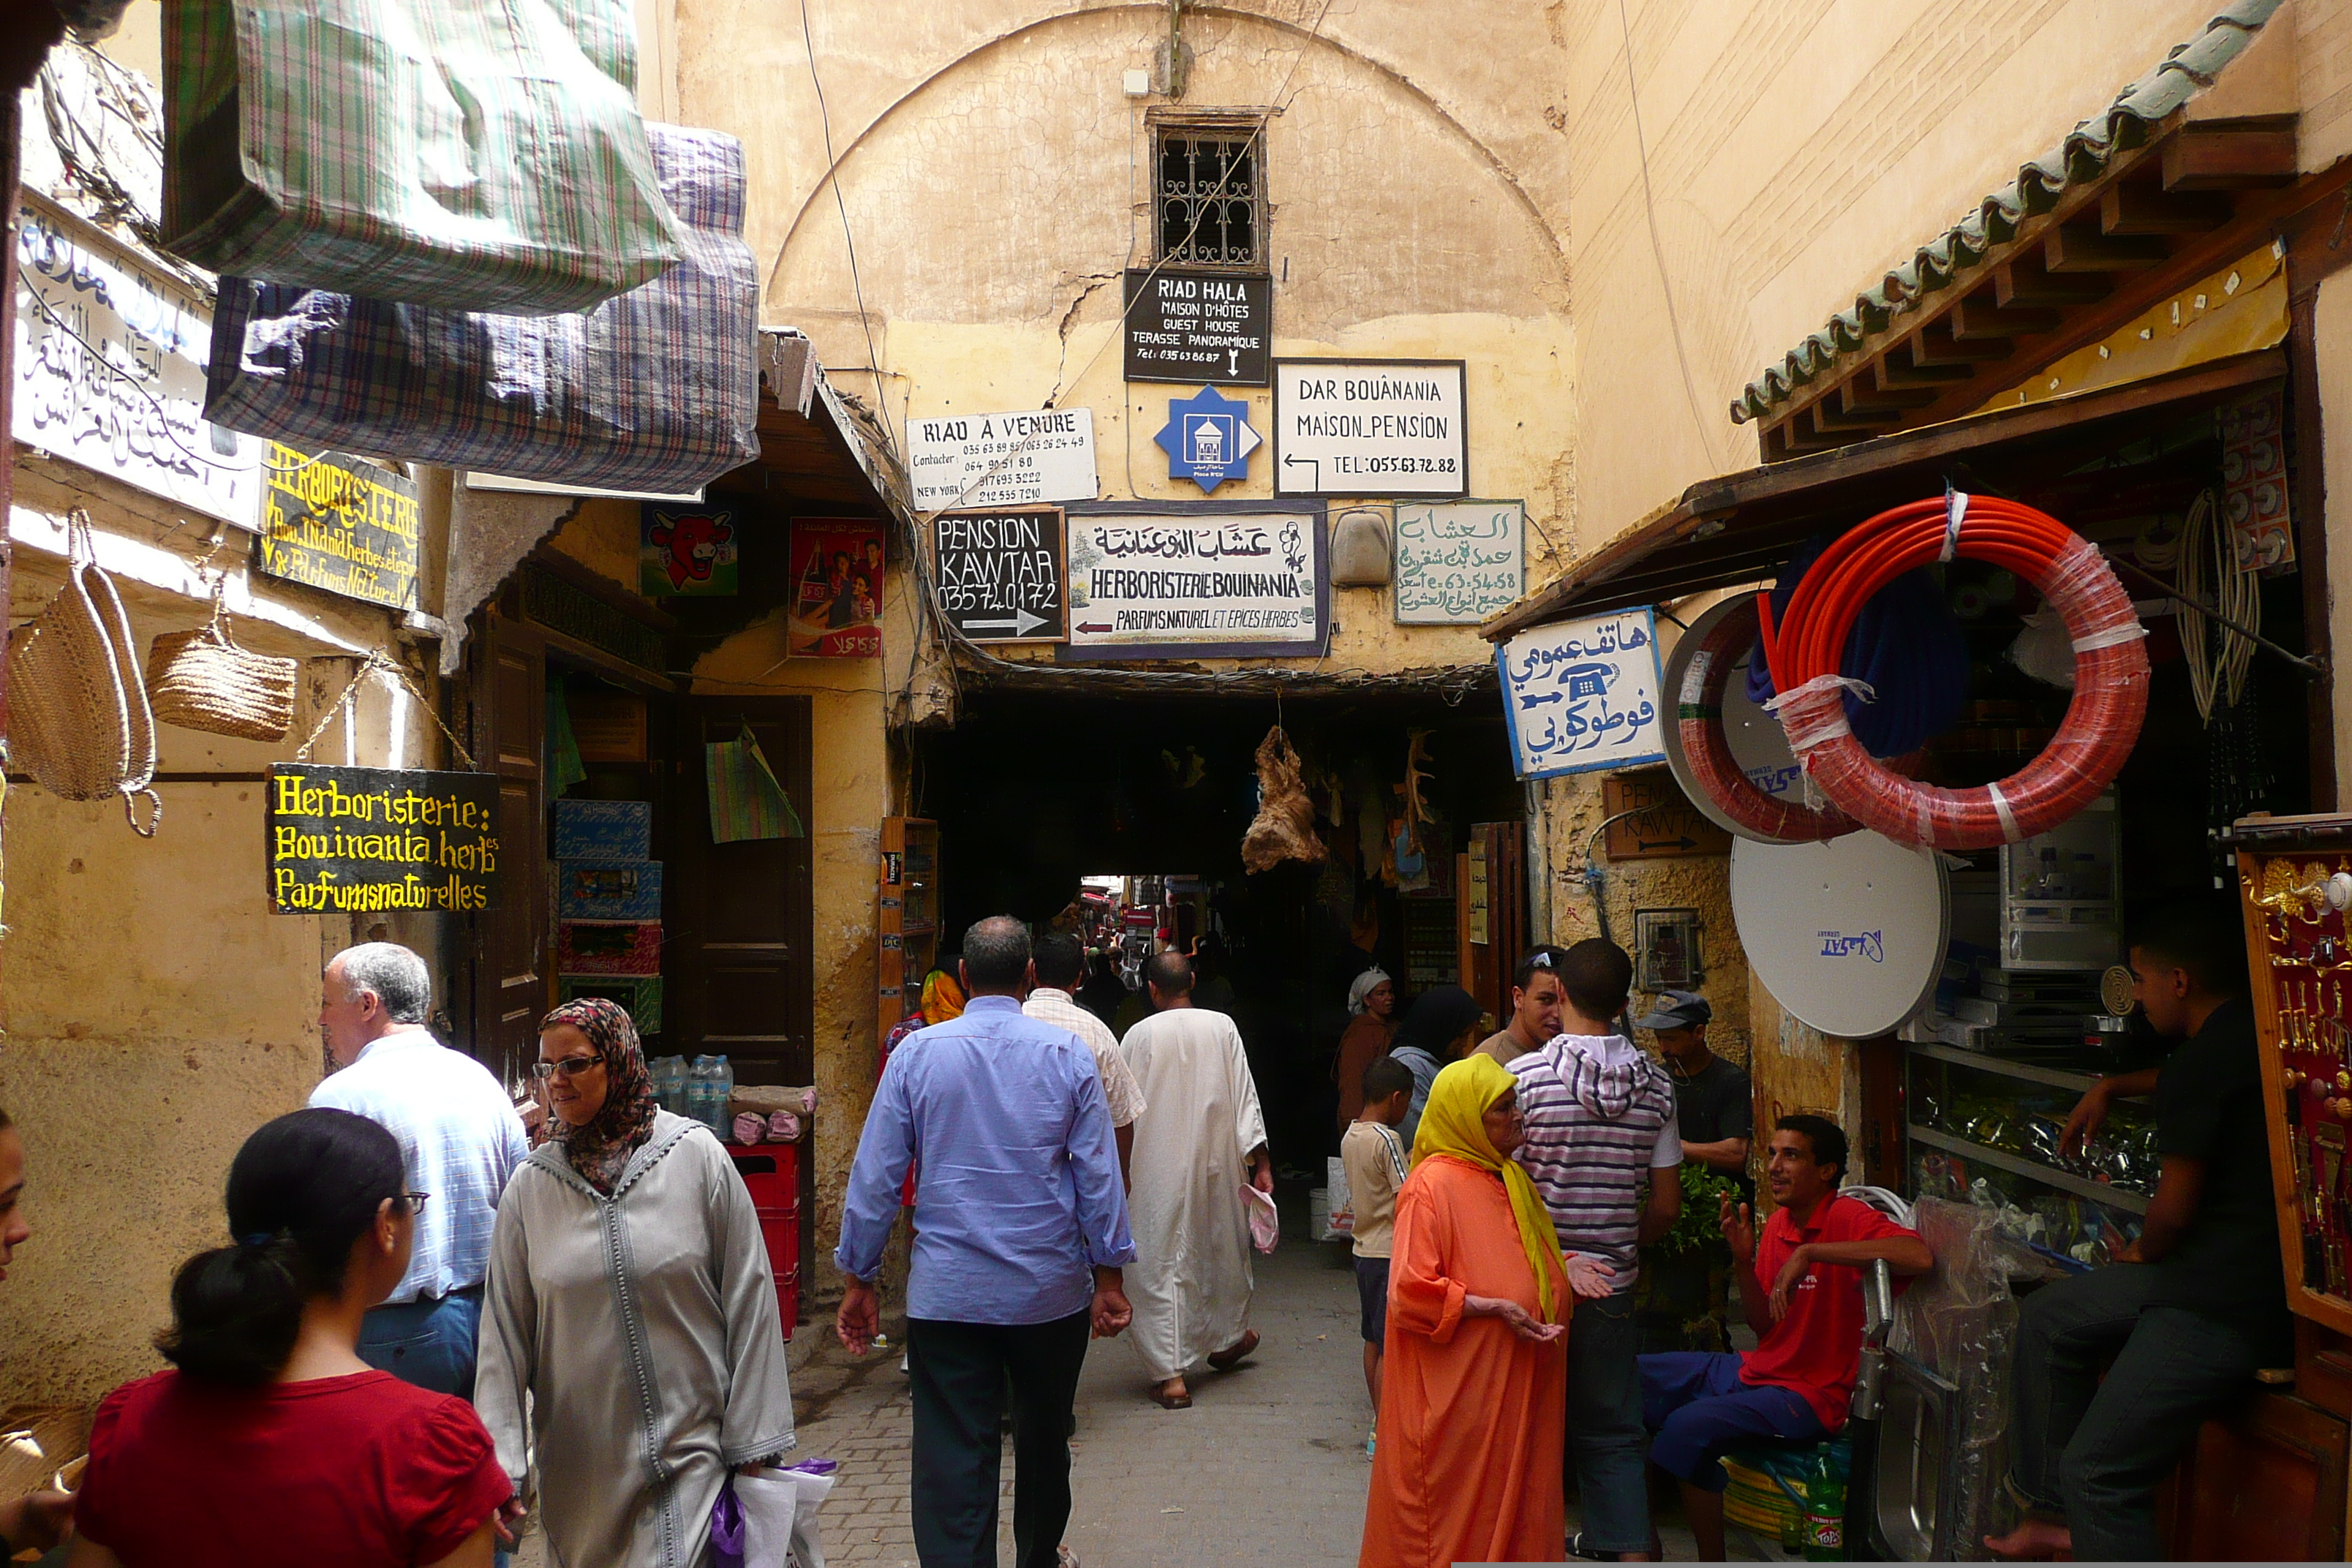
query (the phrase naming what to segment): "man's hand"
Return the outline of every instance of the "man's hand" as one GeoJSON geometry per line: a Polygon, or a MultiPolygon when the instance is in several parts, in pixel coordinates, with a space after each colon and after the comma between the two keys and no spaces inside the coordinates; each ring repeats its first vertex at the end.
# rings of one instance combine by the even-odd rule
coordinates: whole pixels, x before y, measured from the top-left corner
{"type": "Polygon", "coordinates": [[[1123,1292],[1123,1276],[1118,1268],[1097,1268],[1096,1272],[1096,1289],[1090,1310],[1090,1337],[1097,1339],[1114,1338],[1129,1327],[1132,1320],[1132,1308],[1123,1292]]]}
{"type": "Polygon", "coordinates": [[[38,1490],[0,1504],[0,1534],[14,1550],[36,1549],[46,1552],[63,1539],[70,1525],[74,1505],[73,1495],[66,1491],[38,1490]]]}
{"type": "Polygon", "coordinates": [[[519,1490],[499,1506],[492,1521],[496,1535],[500,1544],[509,1548],[516,1547],[529,1509],[519,1490]]]}
{"type": "Polygon", "coordinates": [[[1728,1194],[1720,1200],[1718,1226],[1735,1263],[1744,1268],[1753,1257],[1755,1242],[1750,1205],[1736,1203],[1728,1194]]]}
{"type": "Polygon", "coordinates": [[[1251,1184],[1261,1193],[1271,1194],[1274,1183],[1274,1173],[1269,1155],[1262,1145],[1252,1156],[1254,1166],[1251,1184]]]}
{"type": "Polygon", "coordinates": [[[1805,1243],[1793,1248],[1772,1285],[1769,1299],[1769,1315],[1775,1323],[1784,1321],[1789,1309],[1788,1292],[1807,1274],[1812,1263],[1811,1247],[1805,1243]]]}
{"type": "Polygon", "coordinates": [[[2120,1250],[2112,1254],[2111,1261],[2117,1264],[2127,1263],[2140,1263],[2145,1261],[2140,1253],[2140,1243],[2136,1237],[2120,1250]]]}
{"type": "Polygon", "coordinates": [[[871,1283],[850,1277],[846,1279],[844,1297],[837,1313],[836,1332],[841,1343],[854,1354],[862,1356],[871,1348],[874,1339],[880,1332],[879,1296],[871,1283]]]}
{"type": "Polygon", "coordinates": [[[1586,1255],[1569,1253],[1562,1258],[1571,1294],[1580,1300],[1605,1300],[1611,1294],[1614,1273],[1612,1268],[1586,1255]]]}
{"type": "Polygon", "coordinates": [[[2107,1119],[2113,1097],[2108,1079],[2101,1079],[2086,1091],[2071,1112],[2062,1132],[2060,1142],[2060,1157],[2069,1160],[2080,1157],[2085,1142],[2098,1133],[2107,1119]]]}

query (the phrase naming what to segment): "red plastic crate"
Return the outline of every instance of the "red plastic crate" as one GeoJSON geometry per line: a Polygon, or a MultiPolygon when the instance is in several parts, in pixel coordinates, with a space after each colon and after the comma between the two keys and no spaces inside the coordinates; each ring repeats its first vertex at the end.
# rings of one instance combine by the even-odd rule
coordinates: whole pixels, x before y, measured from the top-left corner
{"type": "Polygon", "coordinates": [[[728,1145],[728,1152],[754,1204],[777,1292],[783,1337],[790,1341],[797,1320],[799,1302],[799,1237],[798,1146],[793,1144],[728,1145]]]}

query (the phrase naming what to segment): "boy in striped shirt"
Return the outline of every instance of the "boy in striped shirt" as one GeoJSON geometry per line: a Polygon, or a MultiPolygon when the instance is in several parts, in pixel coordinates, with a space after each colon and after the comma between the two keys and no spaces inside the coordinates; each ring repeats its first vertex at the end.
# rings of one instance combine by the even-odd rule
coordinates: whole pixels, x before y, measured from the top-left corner
{"type": "Polygon", "coordinates": [[[1569,1339],[1567,1462],[1577,1480],[1584,1527],[1574,1545],[1580,1553],[1643,1562],[1654,1557],[1644,1477],[1645,1437],[1639,1370],[1640,1330],[1633,1307],[1640,1247],[1670,1231],[1680,1213],[1682,1147],[1672,1082],[1664,1068],[1618,1030],[1630,990],[1633,967],[1624,951],[1607,940],[1590,939],[1571,946],[1557,966],[1564,994],[1559,1037],[1511,1062],[1526,1121],[1526,1141],[1515,1153],[1546,1200],[1564,1252],[1595,1258],[1612,1272],[1607,1295],[1577,1301],[1569,1339]]]}

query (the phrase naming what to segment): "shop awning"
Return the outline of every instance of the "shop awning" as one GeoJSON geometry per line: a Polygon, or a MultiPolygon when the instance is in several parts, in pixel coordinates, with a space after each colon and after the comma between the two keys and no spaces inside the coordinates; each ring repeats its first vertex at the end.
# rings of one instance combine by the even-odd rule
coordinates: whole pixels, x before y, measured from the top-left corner
{"type": "Polygon", "coordinates": [[[2084,463],[2142,433],[2151,414],[2175,417],[2231,399],[2253,386],[2286,376],[2285,351],[2273,348],[2208,363],[2137,383],[1902,432],[1700,481],[1481,626],[1481,635],[1497,642],[1528,627],[1571,616],[1669,601],[1700,591],[1771,578],[1805,539],[1829,526],[1853,523],[1888,507],[1941,490],[1948,479],[1959,489],[1997,489],[2027,465],[2044,472],[2059,449],[2084,463]]]}

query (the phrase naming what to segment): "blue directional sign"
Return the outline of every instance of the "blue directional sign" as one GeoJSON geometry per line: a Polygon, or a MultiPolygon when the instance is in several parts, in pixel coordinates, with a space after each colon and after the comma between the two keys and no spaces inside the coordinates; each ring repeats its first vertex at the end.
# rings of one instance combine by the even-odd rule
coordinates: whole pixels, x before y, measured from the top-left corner
{"type": "Polygon", "coordinates": [[[1251,455],[1262,442],[1259,435],[1247,422],[1247,403],[1223,397],[1213,387],[1205,387],[1192,398],[1170,400],[1168,422],[1154,438],[1169,456],[1171,479],[1190,479],[1206,493],[1213,493],[1223,482],[1245,479],[1251,455]]]}

